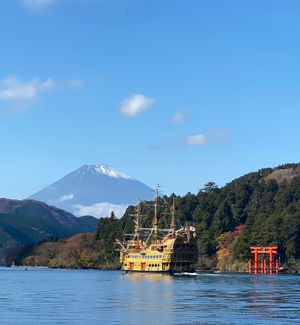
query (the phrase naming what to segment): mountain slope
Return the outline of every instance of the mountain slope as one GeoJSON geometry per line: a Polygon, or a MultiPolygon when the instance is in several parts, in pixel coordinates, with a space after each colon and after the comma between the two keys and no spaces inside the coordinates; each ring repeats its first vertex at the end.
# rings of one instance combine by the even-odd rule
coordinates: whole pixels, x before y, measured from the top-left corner
{"type": "Polygon", "coordinates": [[[2,258],[6,250],[14,246],[27,245],[35,243],[52,237],[63,238],[71,236],[78,233],[95,231],[97,226],[98,220],[90,216],[78,218],[65,211],[49,206],[42,202],[31,200],[18,200],[0,199],[0,258],[2,258]]]}
{"type": "Polygon", "coordinates": [[[109,215],[112,210],[121,218],[128,205],[136,203],[137,199],[148,200],[152,199],[154,194],[153,190],[144,184],[121,172],[108,165],[85,165],[80,168],[72,172],[61,179],[42,190],[34,194],[30,198],[42,201],[60,208],[79,216],[89,214],[99,217],[109,215]]]}

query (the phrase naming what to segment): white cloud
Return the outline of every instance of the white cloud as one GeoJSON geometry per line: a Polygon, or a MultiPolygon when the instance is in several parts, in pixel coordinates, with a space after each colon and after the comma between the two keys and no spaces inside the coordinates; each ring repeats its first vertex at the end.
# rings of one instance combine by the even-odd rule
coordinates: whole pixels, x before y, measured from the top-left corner
{"type": "Polygon", "coordinates": [[[123,204],[117,205],[118,204],[104,203],[97,203],[90,206],[76,205],[74,205],[74,215],[78,216],[91,215],[97,218],[104,217],[110,217],[112,210],[118,218],[121,218],[124,214],[128,206],[128,205],[123,204]]]}
{"type": "Polygon", "coordinates": [[[53,4],[55,0],[22,0],[22,3],[24,7],[28,10],[33,12],[42,10],[43,9],[53,4]]]}
{"type": "Polygon", "coordinates": [[[189,145],[196,146],[200,146],[204,145],[208,143],[209,139],[206,135],[200,134],[195,134],[197,135],[192,135],[187,137],[186,139],[186,143],[189,145]]]}
{"type": "Polygon", "coordinates": [[[155,99],[151,98],[146,98],[144,95],[140,94],[136,94],[131,96],[123,101],[120,108],[120,112],[125,115],[132,117],[139,115],[141,113],[146,110],[155,103],[155,99]]]}
{"type": "Polygon", "coordinates": [[[225,143],[229,141],[231,137],[231,132],[227,129],[216,129],[212,130],[206,134],[195,134],[184,137],[175,138],[165,142],[154,144],[148,146],[149,149],[164,149],[176,147],[182,147],[186,146],[195,147],[199,147],[207,145],[213,145],[225,143]]]}
{"type": "Polygon", "coordinates": [[[66,84],[68,86],[71,88],[80,88],[84,85],[84,81],[80,79],[71,79],[67,81],[66,84]]]}
{"type": "Polygon", "coordinates": [[[201,134],[191,135],[186,138],[186,144],[192,146],[201,146],[209,144],[220,144],[225,143],[229,141],[231,137],[231,133],[229,129],[215,129],[206,134],[201,134]]]}
{"type": "Polygon", "coordinates": [[[43,81],[38,79],[34,79],[29,81],[25,81],[19,80],[15,75],[8,77],[0,82],[0,100],[8,100],[6,101],[15,100],[32,100],[37,98],[40,93],[48,91],[54,88],[54,81],[51,79],[47,79],[43,81]]]}
{"type": "Polygon", "coordinates": [[[7,106],[9,107],[1,109],[0,115],[12,115],[18,114],[29,108],[34,105],[39,98],[41,94],[47,92],[55,90],[62,91],[76,89],[80,88],[84,85],[84,81],[77,79],[72,79],[61,81],[54,80],[50,78],[42,80],[38,78],[33,79],[29,80],[21,80],[17,75],[12,75],[0,81],[0,102],[2,101],[10,104],[7,106]]]}
{"type": "Polygon", "coordinates": [[[67,194],[62,196],[58,201],[59,202],[63,202],[72,200],[74,198],[74,194],[72,192],[71,194],[67,194]]]}
{"type": "Polygon", "coordinates": [[[173,123],[180,123],[184,122],[185,118],[185,117],[183,113],[179,111],[180,112],[178,112],[171,118],[170,122],[173,123]]]}

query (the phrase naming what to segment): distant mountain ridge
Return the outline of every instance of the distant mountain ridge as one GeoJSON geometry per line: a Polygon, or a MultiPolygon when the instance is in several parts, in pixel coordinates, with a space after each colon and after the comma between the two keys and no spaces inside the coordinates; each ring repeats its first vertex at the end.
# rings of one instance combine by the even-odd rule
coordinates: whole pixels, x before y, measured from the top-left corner
{"type": "Polygon", "coordinates": [[[70,212],[78,216],[89,214],[98,217],[102,217],[110,215],[113,210],[117,216],[121,217],[125,211],[128,205],[136,203],[138,199],[147,200],[153,199],[154,195],[154,190],[123,172],[117,170],[109,165],[102,164],[96,165],[84,165],[78,169],[68,174],[56,182],[50,185],[44,189],[32,195],[30,199],[39,200],[70,212]]]}
{"type": "Polygon", "coordinates": [[[33,200],[12,200],[1,198],[0,201],[0,260],[3,258],[7,250],[13,247],[33,244],[51,237],[64,238],[80,233],[87,232],[94,232],[98,224],[98,220],[91,216],[86,216],[78,218],[67,212],[57,208],[49,206],[45,203],[33,200]]]}

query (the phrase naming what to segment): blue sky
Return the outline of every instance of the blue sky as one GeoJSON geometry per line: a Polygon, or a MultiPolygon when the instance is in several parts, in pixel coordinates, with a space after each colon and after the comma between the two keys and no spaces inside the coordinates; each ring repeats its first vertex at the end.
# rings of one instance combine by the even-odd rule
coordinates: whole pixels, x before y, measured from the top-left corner
{"type": "Polygon", "coordinates": [[[222,185],[248,172],[288,162],[299,162],[300,116],[300,1],[251,1],[101,0],[0,0],[0,136],[1,140],[0,197],[24,198],[84,164],[107,163],[153,187],[159,182],[166,194],[195,192],[210,180],[222,185]]]}

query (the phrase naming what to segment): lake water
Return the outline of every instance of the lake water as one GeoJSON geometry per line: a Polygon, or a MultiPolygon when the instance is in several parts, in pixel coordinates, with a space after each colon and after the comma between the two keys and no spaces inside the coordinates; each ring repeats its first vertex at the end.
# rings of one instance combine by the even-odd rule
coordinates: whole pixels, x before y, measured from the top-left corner
{"type": "Polygon", "coordinates": [[[300,277],[291,275],[255,276],[236,274],[200,274],[195,277],[181,277],[152,274],[126,274],[116,271],[29,269],[30,270],[0,268],[0,324],[71,324],[152,324],[252,324],[300,324],[300,277]]]}

